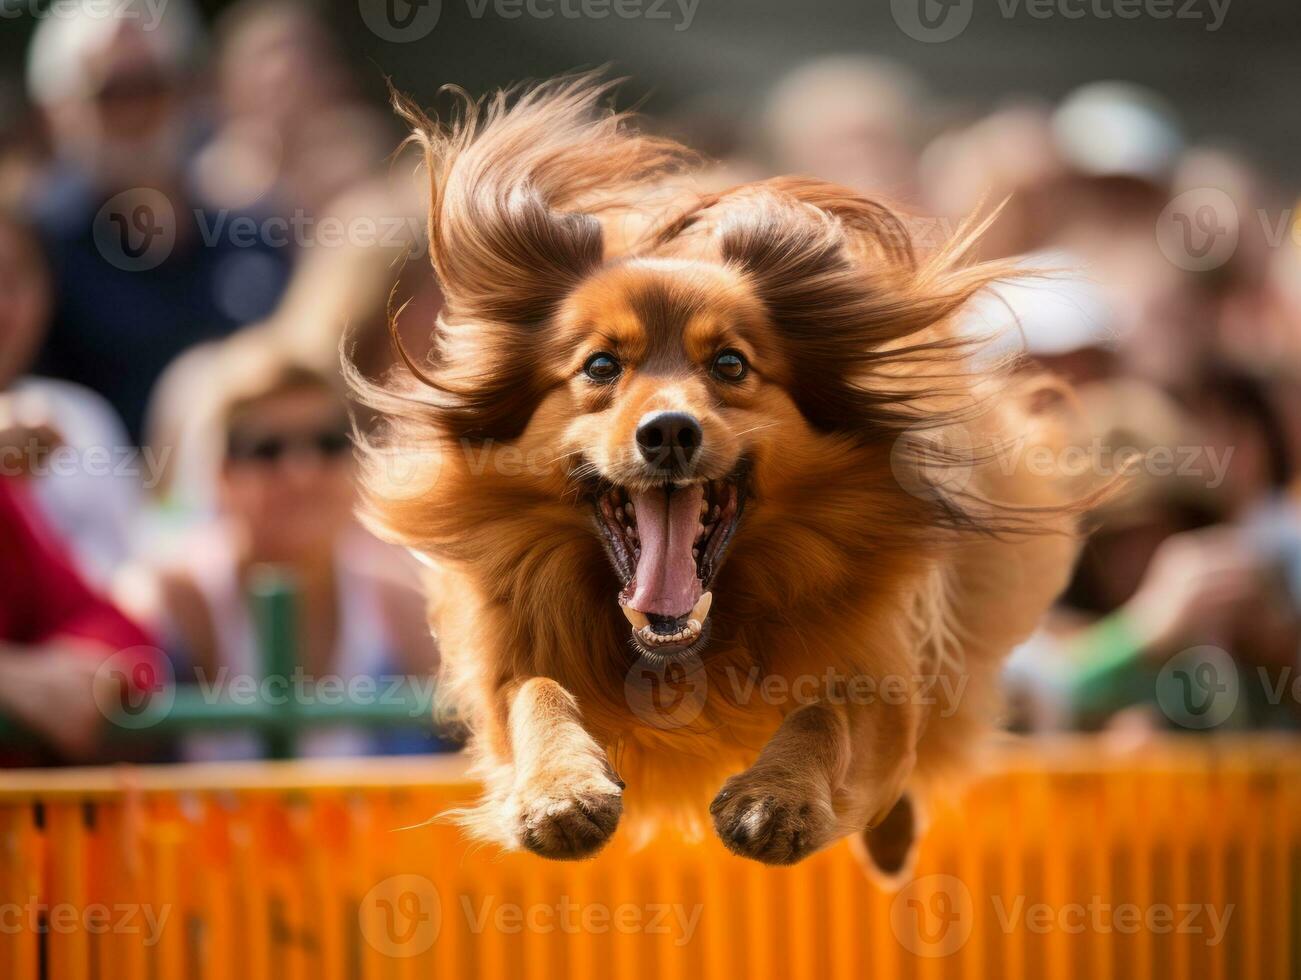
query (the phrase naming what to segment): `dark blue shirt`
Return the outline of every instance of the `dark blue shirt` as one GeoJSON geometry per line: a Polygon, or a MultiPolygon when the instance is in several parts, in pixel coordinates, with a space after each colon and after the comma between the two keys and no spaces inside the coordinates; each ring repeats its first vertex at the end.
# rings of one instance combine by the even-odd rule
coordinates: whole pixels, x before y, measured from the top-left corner
{"type": "Polygon", "coordinates": [[[287,248],[225,232],[237,216],[170,202],[154,191],[134,191],[114,196],[95,192],[82,175],[68,169],[54,173],[30,213],[47,252],[54,278],[55,315],[36,369],[39,373],[84,384],[104,396],[120,414],[133,441],[140,442],[148,399],[159,375],[175,357],[197,343],[220,338],[271,313],[286,285],[291,259],[287,248]]]}

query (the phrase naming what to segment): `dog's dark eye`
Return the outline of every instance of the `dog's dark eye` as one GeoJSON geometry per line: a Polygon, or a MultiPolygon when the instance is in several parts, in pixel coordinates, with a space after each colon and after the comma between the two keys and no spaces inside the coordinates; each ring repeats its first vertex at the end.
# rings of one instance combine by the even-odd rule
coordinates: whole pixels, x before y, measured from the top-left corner
{"type": "Polygon", "coordinates": [[[736,382],[742,380],[748,372],[748,365],[744,357],[740,352],[733,349],[727,349],[718,354],[713,363],[712,372],[719,379],[731,382],[736,382]]]}
{"type": "Polygon", "coordinates": [[[606,383],[614,380],[621,374],[622,367],[612,354],[599,352],[589,357],[584,366],[583,371],[591,380],[601,383],[606,383]]]}

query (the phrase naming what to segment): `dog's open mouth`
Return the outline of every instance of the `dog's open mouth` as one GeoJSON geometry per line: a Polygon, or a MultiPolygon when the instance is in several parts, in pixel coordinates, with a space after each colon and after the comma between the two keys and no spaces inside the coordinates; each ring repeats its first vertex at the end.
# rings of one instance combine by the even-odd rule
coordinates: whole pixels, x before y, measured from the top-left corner
{"type": "Polygon", "coordinates": [[[741,516],[745,497],[745,482],[741,470],[726,478],[680,486],[662,486],[647,490],[613,487],[597,495],[598,522],[604,532],[612,562],[623,584],[617,600],[632,626],[633,640],[642,651],[660,654],[688,649],[703,641],[713,594],[709,591],[741,516]]]}

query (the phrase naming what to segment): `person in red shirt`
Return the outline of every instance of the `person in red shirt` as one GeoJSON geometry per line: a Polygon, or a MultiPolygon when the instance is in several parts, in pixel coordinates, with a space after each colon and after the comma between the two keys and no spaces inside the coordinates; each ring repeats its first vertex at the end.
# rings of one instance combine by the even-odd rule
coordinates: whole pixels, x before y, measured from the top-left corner
{"type": "MultiPolygon", "coordinates": [[[[25,498],[25,488],[20,478],[0,477],[0,715],[37,734],[59,759],[86,760],[98,756],[106,716],[101,707],[124,695],[120,678],[141,689],[152,689],[162,667],[162,656],[149,635],[84,582],[66,551],[25,498]],[[107,658],[119,655],[113,671],[101,670],[107,658]]],[[[50,759],[43,755],[0,743],[0,765],[30,764],[50,759]]]]}

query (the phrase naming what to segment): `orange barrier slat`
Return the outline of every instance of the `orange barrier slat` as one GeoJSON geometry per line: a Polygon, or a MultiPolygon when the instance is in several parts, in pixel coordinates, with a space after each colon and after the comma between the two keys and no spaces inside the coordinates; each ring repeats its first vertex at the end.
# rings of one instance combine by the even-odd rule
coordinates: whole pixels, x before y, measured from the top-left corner
{"type": "Polygon", "coordinates": [[[29,905],[40,893],[39,870],[40,856],[31,806],[16,804],[0,810],[0,904],[8,913],[8,920],[0,931],[0,976],[23,978],[36,977],[38,969],[38,934],[30,926],[29,905]]]}

